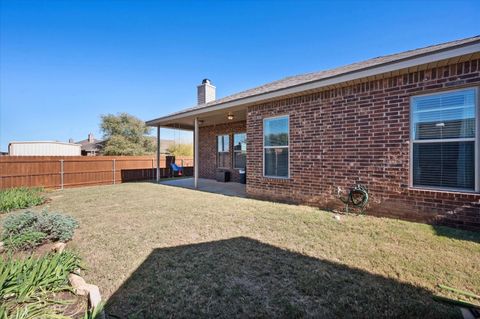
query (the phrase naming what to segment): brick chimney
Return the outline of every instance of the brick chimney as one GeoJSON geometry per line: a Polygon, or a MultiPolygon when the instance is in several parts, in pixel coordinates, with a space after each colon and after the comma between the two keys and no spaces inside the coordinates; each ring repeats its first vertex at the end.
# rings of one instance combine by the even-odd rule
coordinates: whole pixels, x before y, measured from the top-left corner
{"type": "Polygon", "coordinates": [[[93,143],[94,141],[94,137],[92,133],[89,133],[88,136],[88,143],[93,143]]]}
{"type": "Polygon", "coordinates": [[[216,98],[216,87],[212,85],[210,80],[208,79],[204,79],[201,84],[197,86],[197,104],[199,105],[207,103],[215,100],[216,98]]]}

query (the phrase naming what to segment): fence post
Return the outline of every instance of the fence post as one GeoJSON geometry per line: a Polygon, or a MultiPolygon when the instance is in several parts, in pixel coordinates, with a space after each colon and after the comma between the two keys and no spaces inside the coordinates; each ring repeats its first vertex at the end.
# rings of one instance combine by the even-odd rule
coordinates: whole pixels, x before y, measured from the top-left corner
{"type": "Polygon", "coordinates": [[[116,165],[116,161],[117,160],[113,159],[113,183],[115,186],[116,182],[115,177],[116,165]]]}
{"type": "Polygon", "coordinates": [[[60,174],[61,186],[61,190],[65,189],[64,188],[64,161],[62,158],[60,161],[60,174]]]}

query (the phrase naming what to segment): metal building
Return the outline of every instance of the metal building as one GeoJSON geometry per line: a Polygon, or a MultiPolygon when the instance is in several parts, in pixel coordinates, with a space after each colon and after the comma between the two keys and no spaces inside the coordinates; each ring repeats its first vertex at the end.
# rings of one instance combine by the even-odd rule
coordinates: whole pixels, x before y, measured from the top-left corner
{"type": "Polygon", "coordinates": [[[9,144],[9,155],[14,156],[81,156],[81,145],[79,144],[51,141],[31,141],[21,142],[15,141],[10,143],[9,144]]]}

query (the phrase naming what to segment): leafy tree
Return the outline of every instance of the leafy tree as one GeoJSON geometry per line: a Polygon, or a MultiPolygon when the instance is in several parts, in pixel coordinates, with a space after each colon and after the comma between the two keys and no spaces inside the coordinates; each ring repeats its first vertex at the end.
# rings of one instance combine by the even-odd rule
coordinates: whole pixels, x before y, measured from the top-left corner
{"type": "Polygon", "coordinates": [[[103,155],[142,155],[156,152],[156,145],[153,137],[147,136],[150,132],[150,128],[141,120],[136,117],[126,113],[120,113],[116,115],[111,114],[101,115],[101,130],[106,141],[103,151],[103,155]]]}
{"type": "Polygon", "coordinates": [[[167,148],[167,152],[175,156],[193,156],[193,145],[191,144],[173,144],[167,148]]]}

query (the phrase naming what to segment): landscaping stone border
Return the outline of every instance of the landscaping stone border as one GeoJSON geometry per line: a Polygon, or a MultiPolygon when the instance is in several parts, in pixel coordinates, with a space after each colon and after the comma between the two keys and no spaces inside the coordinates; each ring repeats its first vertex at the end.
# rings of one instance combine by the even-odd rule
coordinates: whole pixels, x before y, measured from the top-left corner
{"type": "MultiPolygon", "coordinates": [[[[77,270],[77,273],[70,273],[68,277],[70,283],[73,288],[75,294],[82,296],[87,296],[88,300],[88,310],[92,310],[92,311],[98,307],[101,307],[101,296],[100,291],[98,286],[92,284],[88,284],[80,275],[80,270],[77,270]]],[[[52,247],[52,251],[58,253],[63,252],[66,247],[66,243],[58,242],[52,247]]],[[[99,314],[99,318],[105,319],[105,313],[103,309],[99,314]]]]}

